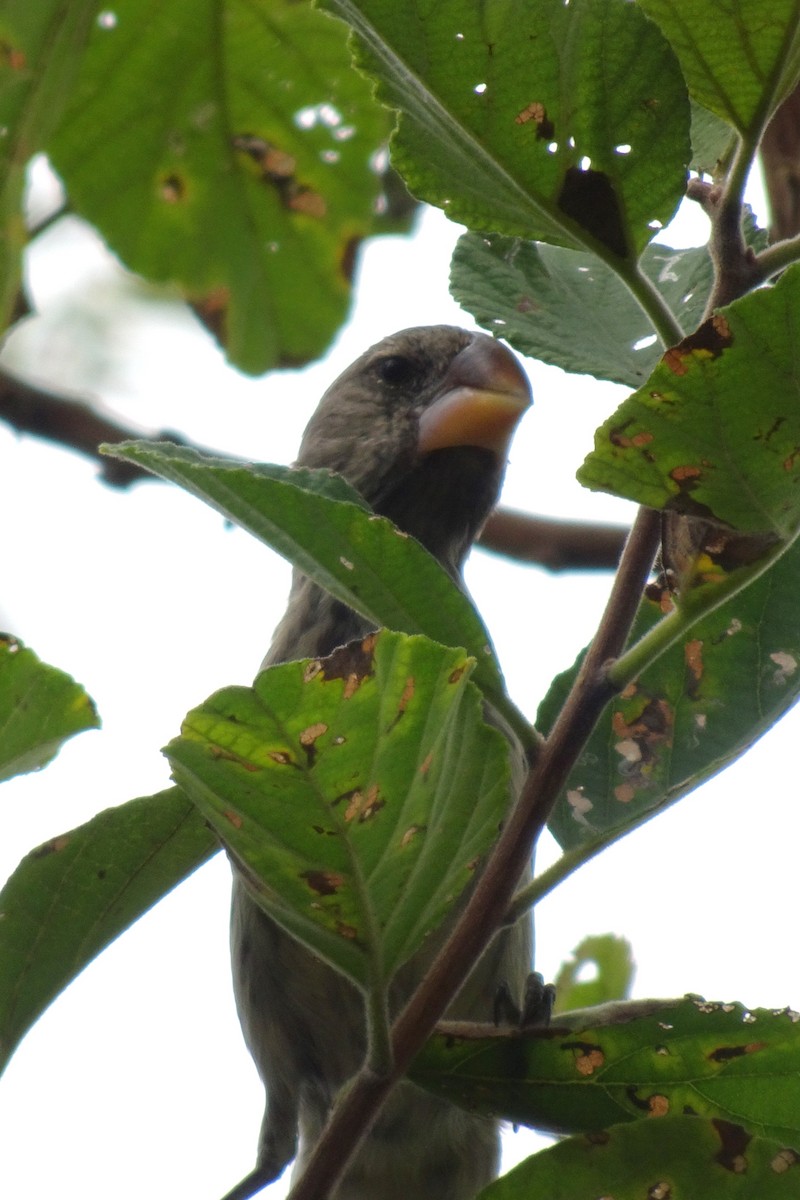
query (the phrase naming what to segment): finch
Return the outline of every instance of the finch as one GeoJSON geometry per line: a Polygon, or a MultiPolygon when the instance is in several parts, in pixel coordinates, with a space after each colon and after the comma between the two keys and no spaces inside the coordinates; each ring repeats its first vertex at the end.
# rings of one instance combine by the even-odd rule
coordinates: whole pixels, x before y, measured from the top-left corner
{"type": "MultiPolygon", "coordinates": [[[[530,387],[514,355],[491,337],[448,326],[409,328],[384,339],[358,358],[326,391],[304,434],[296,465],[335,470],[360,492],[375,511],[421,542],[461,586],[464,559],[498,497],[513,431],[530,401],[530,387]]],[[[346,978],[285,932],[254,901],[241,878],[234,876],[231,935],[234,988],[243,1034],[267,1091],[256,1170],[228,1196],[243,1200],[273,1180],[297,1154],[299,1171],[324,1127],[337,1092],[362,1064],[366,1051],[363,996],[346,978]]],[[[330,1200],[469,1200],[496,1175],[499,1151],[498,1126],[404,1082],[395,1089],[330,1200]]],[[[263,665],[326,654],[370,631],[370,623],[295,570],[288,606],[263,665]]],[[[489,1020],[495,995],[503,983],[519,996],[531,964],[530,922],[524,920],[495,937],[451,1007],[448,1017],[489,1020]]],[[[437,947],[426,947],[399,971],[391,1000],[397,1010],[419,981],[437,947]]],[[[521,786],[525,758],[513,734],[504,728],[509,740],[515,786],[521,786]]]]}

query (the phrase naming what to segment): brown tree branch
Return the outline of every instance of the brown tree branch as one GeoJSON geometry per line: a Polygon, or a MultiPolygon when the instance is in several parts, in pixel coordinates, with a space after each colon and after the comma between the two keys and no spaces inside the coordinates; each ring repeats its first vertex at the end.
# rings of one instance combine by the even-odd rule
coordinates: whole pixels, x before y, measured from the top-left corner
{"type": "MultiPolygon", "coordinates": [[[[148,436],[100,414],[88,403],[62,395],[25,381],[0,368],[0,418],[19,432],[32,435],[77,451],[97,463],[103,481],[112,487],[126,488],[139,481],[158,478],[136,464],[106,457],[99,453],[98,446],[106,441],[112,443],[148,436]]],[[[624,528],[591,523],[569,522],[531,516],[517,511],[499,509],[491,516],[478,542],[483,548],[521,562],[534,563],[553,570],[580,569],[613,569],[617,564],[627,532],[624,528]]],[[[191,444],[175,432],[163,431],[150,436],[182,445],[191,444]]],[[[226,458],[224,454],[213,452],[216,458],[226,458]]]]}
{"type": "Polygon", "coordinates": [[[471,968],[503,922],[518,881],[571,768],[613,692],[603,668],[623,650],[660,538],[660,513],[642,508],[631,531],[601,624],[586,655],[578,677],[511,814],[464,911],[448,941],[392,1027],[393,1065],[391,1073],[383,1077],[365,1068],[347,1086],[309,1160],[304,1173],[289,1193],[289,1200],[325,1200],[376,1117],[387,1096],[429,1036],[471,968]]]}

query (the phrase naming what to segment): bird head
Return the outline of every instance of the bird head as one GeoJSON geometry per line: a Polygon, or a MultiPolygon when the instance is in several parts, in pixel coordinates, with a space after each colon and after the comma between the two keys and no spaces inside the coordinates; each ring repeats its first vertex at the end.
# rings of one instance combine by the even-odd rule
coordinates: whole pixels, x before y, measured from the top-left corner
{"type": "Polygon", "coordinates": [[[459,572],[467,551],[497,499],[505,469],[510,441],[518,422],[532,400],[528,381],[512,352],[491,337],[450,326],[409,328],[386,338],[369,349],[339,376],[324,395],[305,432],[297,465],[331,469],[343,475],[377,511],[422,542],[453,573],[459,572]]]}

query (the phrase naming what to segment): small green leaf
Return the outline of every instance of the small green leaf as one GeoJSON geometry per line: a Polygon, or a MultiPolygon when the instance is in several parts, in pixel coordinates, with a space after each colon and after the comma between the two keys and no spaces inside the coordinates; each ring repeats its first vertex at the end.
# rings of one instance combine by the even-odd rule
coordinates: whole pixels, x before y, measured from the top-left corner
{"type": "MultiPolygon", "coordinates": [[[[730,600],[697,622],[686,636],[657,658],[604,712],[568,778],[548,826],[564,850],[616,830],[620,832],[694,789],[698,783],[723,769],[778,720],[800,695],[800,632],[797,619],[797,581],[800,576],[800,542],[796,542],[776,562],[730,600]]],[[[577,672],[577,664],[555,679],[539,711],[537,725],[546,735],[560,709],[577,672]]],[[[643,600],[630,639],[634,644],[663,617],[658,602],[643,600]]]]}
{"type": "Polygon", "coordinates": [[[4,1067],[23,1035],[51,1002],[100,951],[212,854],[218,844],[183,793],[174,788],[101,812],[84,825],[49,841],[25,857],[0,893],[0,1069],[4,1067]]]}
{"type": "Polygon", "coordinates": [[[615,1200],[648,1200],[660,1197],[672,1200],[794,1200],[799,1188],[800,1157],[794,1150],[769,1139],[751,1136],[736,1123],[702,1119],[692,1116],[676,1116],[629,1126],[618,1126],[597,1134],[569,1139],[535,1155],[483,1190],[476,1200],[529,1200],[536,1195],[568,1200],[583,1200],[587,1197],[611,1197],[615,1200]]]}
{"type": "Polygon", "coordinates": [[[0,634],[0,780],[43,767],[55,756],[64,741],[75,734],[85,730],[99,727],[100,722],[92,701],[82,688],[64,672],[41,662],[33,652],[11,636],[0,634]]]}
{"type": "Polygon", "coordinates": [[[469,1109],[534,1127],[565,1133],[589,1132],[622,1122],[651,1120],[686,1113],[743,1123],[750,1132],[800,1145],[800,1016],[794,1011],[748,1010],[742,1004],[708,1002],[697,996],[673,1001],[634,1001],[559,1015],[548,1028],[523,1030],[448,1021],[414,1061],[410,1077],[426,1088],[469,1109]]]}
{"type": "Polygon", "coordinates": [[[26,167],[32,155],[41,149],[48,135],[60,119],[79,69],[97,8],[96,0],[35,0],[5,0],[0,17],[0,208],[0,327],[5,329],[12,314],[19,286],[21,256],[27,239],[21,209],[26,167]]]}
{"type": "Polygon", "coordinates": [[[752,293],[722,309],[694,335],[667,353],[644,386],[630,396],[596,434],[595,447],[577,475],[591,489],[608,491],[648,506],[703,513],[742,532],[769,533],[788,541],[800,526],[800,352],[795,334],[796,316],[800,302],[800,266],[788,270],[774,287],[752,293]]]}
{"type": "Polygon", "coordinates": [[[297,364],[321,355],[348,312],[355,251],[361,239],[380,226],[376,211],[381,182],[371,159],[389,135],[391,118],[371,97],[369,84],[350,67],[345,28],[304,2],[233,0],[119,0],[97,22],[64,118],[46,147],[76,210],[95,225],[127,266],[150,279],[175,284],[219,338],[234,364],[256,373],[278,364],[297,364]]]}
{"type": "Polygon", "coordinates": [[[438,562],[414,539],[398,530],[389,520],[371,514],[362,498],[343,480],[329,472],[266,465],[234,464],[166,443],[125,442],[102,451],[136,463],[185,488],[286,557],[323,588],[376,624],[409,633],[422,633],[440,643],[462,645],[476,660],[474,681],[523,738],[530,732],[527,723],[508,698],[489,636],[473,606],[438,562]]]}
{"type": "Polygon", "coordinates": [[[626,939],[613,934],[589,936],[583,939],[567,961],[561,967],[555,980],[556,994],[555,1012],[560,1013],[572,1009],[590,1007],[605,1003],[624,999],[629,995],[635,971],[631,945],[626,939]],[[587,966],[595,967],[594,979],[582,979],[581,975],[585,973],[587,966]]]}
{"type": "Polygon", "coordinates": [[[732,0],[723,7],[715,0],[683,0],[679,5],[673,0],[640,0],[641,7],[659,26],[672,45],[680,61],[692,98],[704,107],[725,120],[742,135],[758,133],[779,103],[792,89],[800,71],[800,6],[797,0],[771,0],[767,7],[744,0],[732,0]]]}
{"type": "Polygon", "coordinates": [[[226,688],[187,716],[181,735],[166,748],[175,777],[234,856],[262,906],[288,930],[363,986],[385,984],[396,968],[417,951],[474,876],[477,861],[490,848],[509,802],[508,744],[499,732],[483,724],[479,691],[467,680],[473,665],[461,650],[448,649],[423,639],[384,631],[322,659],[282,664],[263,671],[252,688],[226,688]]]}
{"type": "Polygon", "coordinates": [[[653,235],[656,221],[666,225],[682,195],[690,152],[688,98],[678,64],[656,25],[645,19],[635,5],[605,0],[507,0],[489,5],[446,0],[418,11],[390,0],[324,0],[324,5],[356,30],[356,63],[378,80],[378,98],[401,114],[392,146],[393,161],[413,192],[472,228],[598,250],[603,256],[636,257],[653,235]]]}

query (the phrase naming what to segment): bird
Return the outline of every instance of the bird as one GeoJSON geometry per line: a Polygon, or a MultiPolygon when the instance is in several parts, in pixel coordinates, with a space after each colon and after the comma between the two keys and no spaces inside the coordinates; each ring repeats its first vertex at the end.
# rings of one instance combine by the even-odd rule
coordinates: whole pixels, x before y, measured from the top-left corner
{"type": "MultiPolygon", "coordinates": [[[[347,368],[325,392],[303,435],[296,466],[330,469],[342,475],[375,511],[421,542],[463,589],[462,569],[469,550],[498,497],[514,430],[531,401],[529,382],[514,354],[492,336],[446,325],[407,328],[376,343],[347,368]]],[[[320,1135],[338,1091],[362,1064],[366,1050],[363,996],[346,978],[287,933],[261,909],[234,868],[231,926],[231,956],[235,999],[244,1037],[267,1092],[256,1167],[224,1200],[245,1200],[278,1176],[295,1156],[299,1172],[320,1135]]],[[[329,1200],[469,1200],[497,1174],[500,1132],[492,1119],[468,1113],[404,1080],[393,1092],[329,1200]]],[[[309,657],[319,658],[373,630],[369,622],[295,569],[287,608],[261,667],[309,657]]],[[[488,1020],[499,988],[520,995],[531,965],[531,921],[524,919],[495,937],[449,1009],[449,1017],[488,1020]]],[[[391,1003],[398,1008],[418,983],[436,945],[425,947],[397,972],[391,1003]]],[[[520,788],[526,769],[523,748],[496,714],[486,713],[509,739],[513,787],[520,788]]]]}

